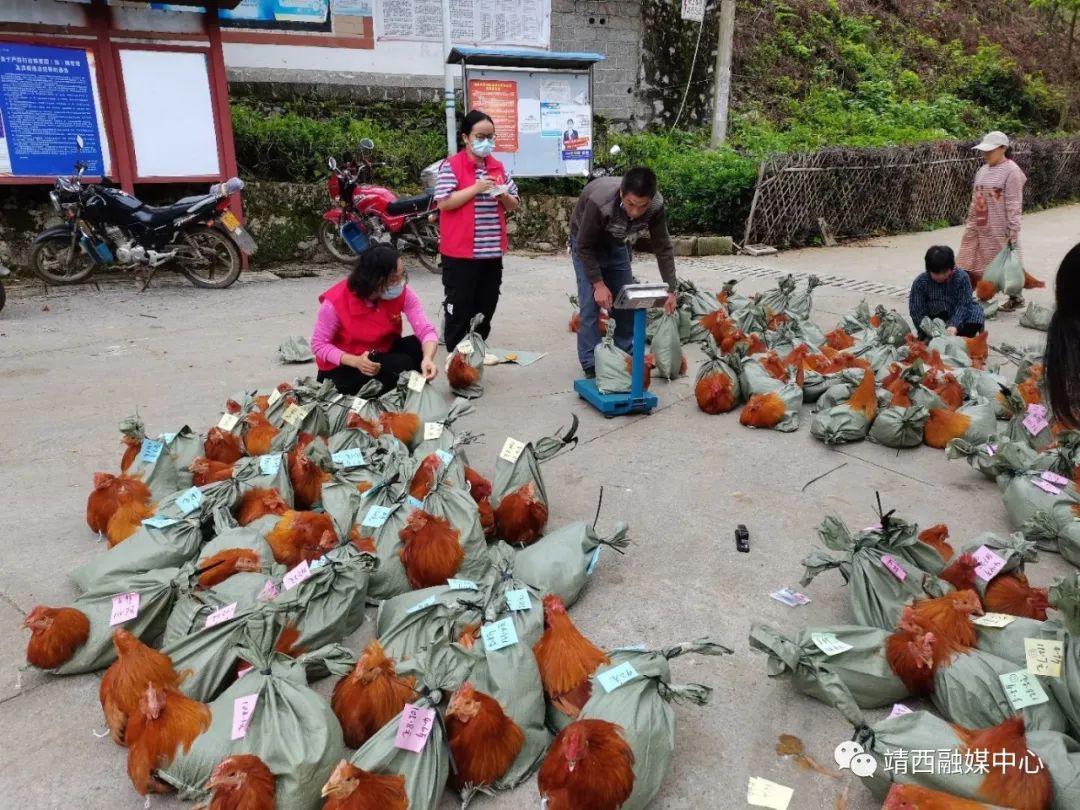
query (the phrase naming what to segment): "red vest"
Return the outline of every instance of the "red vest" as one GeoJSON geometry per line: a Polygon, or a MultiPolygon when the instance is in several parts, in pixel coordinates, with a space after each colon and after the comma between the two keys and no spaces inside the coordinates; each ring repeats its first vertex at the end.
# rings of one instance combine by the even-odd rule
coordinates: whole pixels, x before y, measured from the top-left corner
{"type": "MultiPolygon", "coordinates": [[[[348,354],[359,355],[368,351],[387,352],[402,334],[402,315],[405,299],[404,292],[395,299],[370,302],[359,299],[347,286],[347,280],[343,280],[332,287],[319,297],[320,303],[327,301],[331,303],[338,315],[339,327],[332,340],[333,344],[348,354]]],[[[318,368],[324,372],[337,367],[317,361],[318,368]]]]}
{"type": "MultiPolygon", "coordinates": [[[[475,259],[475,200],[471,200],[456,210],[440,212],[440,251],[442,255],[462,259],[475,259]]],[[[457,179],[457,191],[471,187],[477,182],[476,164],[475,159],[464,149],[447,159],[457,179]]],[[[501,162],[488,155],[485,166],[488,176],[499,186],[507,181],[506,169],[501,162]]],[[[508,249],[505,213],[500,204],[501,249],[504,254],[508,249]]]]}

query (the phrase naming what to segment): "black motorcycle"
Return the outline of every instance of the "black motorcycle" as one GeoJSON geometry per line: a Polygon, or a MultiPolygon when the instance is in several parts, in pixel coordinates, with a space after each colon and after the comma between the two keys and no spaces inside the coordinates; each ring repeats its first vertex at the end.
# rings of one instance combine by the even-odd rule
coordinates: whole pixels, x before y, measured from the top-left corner
{"type": "MultiPolygon", "coordinates": [[[[29,264],[46,283],[67,284],[84,281],[97,270],[109,267],[147,271],[142,287],[145,291],[159,266],[171,264],[198,287],[224,289],[236,281],[241,270],[241,251],[249,255],[256,251],[256,243],[229,208],[230,197],[245,187],[238,177],[212,186],[206,195],[186,197],[166,207],[151,207],[121,190],[98,185],[84,185],[81,178],[88,165],[79,160],[74,177],[58,177],[50,198],[55,211],[65,219],[65,224],[44,229],[34,240],[29,264]]],[[[76,146],[80,152],[84,143],[79,135],[76,146]]]]}

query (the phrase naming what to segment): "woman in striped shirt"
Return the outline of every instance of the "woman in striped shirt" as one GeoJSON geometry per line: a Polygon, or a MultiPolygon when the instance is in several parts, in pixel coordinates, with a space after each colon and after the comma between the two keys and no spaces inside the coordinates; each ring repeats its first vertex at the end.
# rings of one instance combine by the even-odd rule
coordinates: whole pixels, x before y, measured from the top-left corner
{"type": "Polygon", "coordinates": [[[482,111],[474,110],[465,117],[462,126],[463,149],[443,162],[437,179],[435,198],[440,210],[440,248],[444,289],[444,341],[449,354],[468,333],[471,320],[479,313],[485,317],[477,332],[487,340],[499,298],[503,267],[502,258],[508,247],[505,215],[519,206],[518,191],[502,163],[491,156],[496,146],[494,121],[482,111]]]}
{"type": "MultiPolygon", "coordinates": [[[[1027,178],[1018,165],[1006,155],[1011,142],[1003,132],[989,132],[974,149],[981,152],[985,162],[976,174],[971,202],[958,259],[958,265],[968,271],[974,287],[981,278],[983,271],[1010,242],[1016,243],[1017,255],[1022,259],[1019,242],[1023,204],[1023,191],[1027,178]]],[[[1011,312],[1025,304],[1022,294],[1016,294],[1000,307],[1002,311],[1011,312]]]]}

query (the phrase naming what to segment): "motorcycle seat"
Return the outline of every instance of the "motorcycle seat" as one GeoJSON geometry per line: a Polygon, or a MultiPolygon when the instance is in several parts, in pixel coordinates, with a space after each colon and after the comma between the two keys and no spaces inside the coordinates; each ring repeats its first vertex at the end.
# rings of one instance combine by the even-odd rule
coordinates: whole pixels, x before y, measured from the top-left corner
{"type": "Polygon", "coordinates": [[[158,207],[144,205],[135,213],[136,217],[148,225],[160,225],[171,221],[188,213],[191,208],[200,204],[209,204],[217,201],[217,195],[198,195],[183,198],[168,206],[158,207]]]}
{"type": "Polygon", "coordinates": [[[433,199],[433,194],[428,193],[406,198],[400,198],[388,204],[386,210],[388,215],[393,216],[399,216],[409,214],[420,213],[429,209],[433,199]]]}

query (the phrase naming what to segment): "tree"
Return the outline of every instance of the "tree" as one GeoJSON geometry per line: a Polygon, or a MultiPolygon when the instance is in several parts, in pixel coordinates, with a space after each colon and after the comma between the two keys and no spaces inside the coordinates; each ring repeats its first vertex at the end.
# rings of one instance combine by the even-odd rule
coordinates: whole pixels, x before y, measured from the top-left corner
{"type": "MultiPolygon", "coordinates": [[[[1031,7],[1045,10],[1050,17],[1050,26],[1052,30],[1056,21],[1060,19],[1068,24],[1067,45],[1065,64],[1067,71],[1071,74],[1075,74],[1073,55],[1078,19],[1080,15],[1080,0],[1028,0],[1031,7]]],[[[1066,82],[1067,88],[1059,125],[1063,129],[1066,125],[1071,103],[1071,82],[1066,82]]]]}

